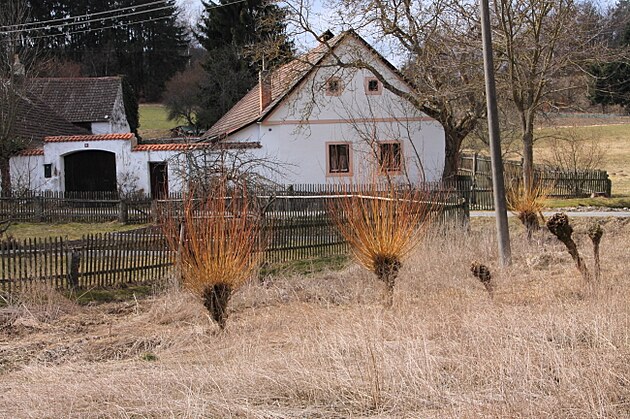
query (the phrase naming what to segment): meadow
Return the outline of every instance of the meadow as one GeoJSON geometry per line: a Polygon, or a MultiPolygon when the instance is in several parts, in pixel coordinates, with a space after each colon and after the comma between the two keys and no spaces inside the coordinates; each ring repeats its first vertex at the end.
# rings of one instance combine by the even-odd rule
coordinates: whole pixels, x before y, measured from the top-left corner
{"type": "MultiPolygon", "coordinates": [[[[499,268],[491,220],[474,220],[470,231],[451,229],[433,231],[402,266],[391,310],[382,307],[383,284],[353,262],[337,270],[320,271],[311,275],[278,273],[247,284],[233,298],[227,328],[221,333],[199,300],[168,281],[155,285],[151,297],[94,305],[79,305],[74,297],[36,288],[10,299],[0,318],[0,417],[157,417],[275,418],[588,417],[628,417],[630,413],[630,306],[627,302],[630,220],[605,219],[602,247],[603,277],[597,286],[584,285],[564,247],[544,229],[529,244],[521,227],[513,224],[513,266],[499,268]],[[488,264],[497,283],[493,299],[470,273],[470,263],[475,260],[488,264]]],[[[575,238],[588,264],[592,267],[591,248],[584,221],[577,221],[575,238]]]]}
{"type": "Polygon", "coordinates": [[[168,113],[164,105],[155,103],[156,104],[139,104],[139,118],[140,126],[138,131],[141,137],[146,138],[151,138],[170,137],[170,129],[186,123],[183,121],[172,121],[167,118],[168,113]]]}
{"type": "Polygon", "coordinates": [[[537,131],[538,140],[535,146],[535,160],[544,160],[549,154],[549,148],[553,146],[553,137],[570,138],[585,142],[585,148],[590,141],[595,141],[603,151],[602,163],[600,168],[607,171],[613,183],[613,195],[630,196],[630,125],[626,119],[617,124],[606,125],[564,126],[546,127],[537,131]]]}

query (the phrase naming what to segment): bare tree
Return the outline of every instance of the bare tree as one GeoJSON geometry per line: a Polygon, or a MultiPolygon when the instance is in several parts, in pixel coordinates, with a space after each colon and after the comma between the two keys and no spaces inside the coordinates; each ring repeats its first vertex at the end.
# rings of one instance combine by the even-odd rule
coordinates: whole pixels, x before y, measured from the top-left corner
{"type": "Polygon", "coordinates": [[[215,185],[216,179],[223,179],[229,182],[234,182],[256,189],[263,188],[267,186],[276,186],[273,180],[277,175],[281,176],[288,168],[287,164],[272,157],[259,152],[260,148],[257,144],[249,143],[233,143],[219,142],[213,145],[202,143],[191,143],[189,148],[173,156],[171,162],[175,172],[181,183],[180,187],[184,190],[192,189],[201,193],[208,193],[215,185]]]}
{"type": "Polygon", "coordinates": [[[188,67],[183,71],[178,73],[166,83],[163,99],[165,105],[168,110],[168,119],[173,120],[184,119],[188,125],[198,127],[198,115],[202,111],[200,95],[201,89],[207,78],[207,76],[200,62],[195,62],[192,66],[188,67]]]}
{"type": "MultiPolygon", "coordinates": [[[[6,29],[0,32],[0,173],[2,194],[11,195],[11,187],[10,158],[26,147],[29,142],[20,135],[18,125],[26,122],[20,120],[28,110],[30,101],[27,96],[27,90],[25,79],[32,71],[35,60],[35,51],[24,37],[18,32],[6,29]]],[[[13,29],[28,19],[28,9],[25,2],[17,0],[3,4],[0,10],[0,27],[13,29]]]]}
{"type": "Polygon", "coordinates": [[[594,17],[591,9],[584,7],[575,0],[499,0],[494,3],[496,23],[494,41],[500,68],[498,74],[509,90],[520,121],[522,148],[524,184],[533,188],[534,158],[533,150],[534,140],[534,130],[536,118],[549,97],[561,90],[575,88],[576,86],[563,86],[553,82],[567,73],[571,68],[585,72],[589,64],[597,60],[606,58],[607,48],[602,33],[604,29],[598,25],[591,24],[594,17]]]}
{"type": "MultiPolygon", "coordinates": [[[[413,107],[440,122],[445,130],[445,157],[443,178],[451,178],[457,173],[459,154],[463,139],[474,130],[478,122],[485,114],[485,103],[483,89],[482,57],[479,46],[479,25],[475,12],[471,13],[469,5],[449,0],[440,0],[430,3],[414,0],[339,0],[338,5],[341,26],[368,30],[373,36],[387,42],[392,46],[391,55],[399,57],[404,65],[403,76],[408,83],[404,87],[389,78],[367,57],[342,58],[333,54],[336,60],[331,64],[343,68],[365,69],[370,71],[386,89],[409,102],[413,107]]],[[[288,3],[295,26],[314,37],[321,35],[310,25],[311,12],[303,1],[296,4],[288,3]]]]}

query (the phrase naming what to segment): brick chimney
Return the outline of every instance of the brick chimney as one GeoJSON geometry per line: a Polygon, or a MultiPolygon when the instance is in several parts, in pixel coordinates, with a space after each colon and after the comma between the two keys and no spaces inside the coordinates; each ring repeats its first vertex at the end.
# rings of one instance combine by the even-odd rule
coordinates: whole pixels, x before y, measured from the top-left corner
{"type": "Polygon", "coordinates": [[[260,90],[259,94],[260,102],[260,113],[271,103],[272,99],[271,79],[271,75],[270,71],[266,70],[261,70],[259,73],[259,84],[260,90]]]}

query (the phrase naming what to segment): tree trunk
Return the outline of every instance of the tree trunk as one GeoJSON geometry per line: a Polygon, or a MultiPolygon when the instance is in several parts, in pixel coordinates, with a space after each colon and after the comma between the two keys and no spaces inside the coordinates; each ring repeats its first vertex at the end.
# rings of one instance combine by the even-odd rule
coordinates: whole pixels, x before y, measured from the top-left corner
{"type": "Polygon", "coordinates": [[[218,283],[220,284],[209,285],[205,287],[202,293],[202,297],[203,303],[213,318],[217,323],[222,331],[225,328],[228,315],[227,306],[230,300],[232,293],[232,288],[226,284],[218,283]]]}
{"type": "Polygon", "coordinates": [[[524,189],[527,193],[531,191],[534,186],[534,167],[533,144],[533,123],[527,123],[522,137],[523,147],[523,173],[524,189]]]}
{"type": "Polygon", "coordinates": [[[1,180],[0,184],[1,190],[1,194],[6,197],[11,196],[11,184],[10,169],[9,158],[4,158],[0,158],[0,174],[1,180]]]}
{"type": "Polygon", "coordinates": [[[401,266],[399,259],[395,257],[385,257],[379,256],[375,262],[375,273],[379,279],[385,283],[386,287],[385,299],[384,304],[386,308],[391,308],[393,304],[394,289],[397,276],[401,266]]]}
{"type": "Polygon", "coordinates": [[[450,131],[445,128],[445,158],[444,169],[442,177],[442,180],[455,180],[458,171],[460,156],[460,149],[463,137],[454,131],[450,131]]]}

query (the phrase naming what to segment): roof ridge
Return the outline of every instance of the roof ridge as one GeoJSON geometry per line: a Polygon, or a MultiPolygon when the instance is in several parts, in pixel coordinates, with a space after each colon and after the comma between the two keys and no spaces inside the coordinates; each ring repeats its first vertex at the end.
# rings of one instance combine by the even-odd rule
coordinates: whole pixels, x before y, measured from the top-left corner
{"type": "Polygon", "coordinates": [[[133,139],[136,135],[133,133],[112,133],[108,134],[100,134],[78,135],[70,135],[52,136],[48,136],[44,137],[44,142],[63,142],[86,141],[95,141],[118,140],[124,140],[133,139]]]}
{"type": "Polygon", "coordinates": [[[297,77],[293,78],[289,83],[278,92],[275,98],[273,96],[273,85],[272,86],[272,101],[261,111],[257,101],[256,112],[252,109],[245,109],[252,113],[246,116],[243,121],[230,128],[229,124],[225,124],[225,121],[229,121],[236,113],[240,118],[243,112],[240,112],[239,105],[246,104],[253,108],[253,105],[248,103],[251,99],[252,92],[260,91],[260,82],[257,83],[238,101],[209,129],[202,136],[203,139],[211,138],[225,134],[230,134],[263,119],[281,103],[287,95],[291,93],[295,87],[311,73],[324,58],[328,56],[331,52],[346,36],[351,35],[359,36],[352,30],[346,30],[327,41],[323,42],[295,58],[289,62],[282,65],[271,71],[270,77],[273,83],[274,76],[277,76],[288,69],[296,67],[296,73],[300,73],[297,77]],[[302,69],[297,68],[296,64],[308,64],[308,68],[302,69]],[[311,62],[308,58],[308,56],[319,55],[311,62]],[[228,125],[223,131],[222,125],[228,125]],[[225,132],[215,132],[220,130],[225,132]]]}
{"type": "Polygon", "coordinates": [[[82,76],[78,77],[36,77],[29,79],[32,80],[97,80],[122,79],[123,76],[99,76],[95,77],[91,76],[82,76]]]}

